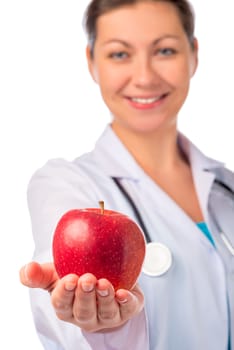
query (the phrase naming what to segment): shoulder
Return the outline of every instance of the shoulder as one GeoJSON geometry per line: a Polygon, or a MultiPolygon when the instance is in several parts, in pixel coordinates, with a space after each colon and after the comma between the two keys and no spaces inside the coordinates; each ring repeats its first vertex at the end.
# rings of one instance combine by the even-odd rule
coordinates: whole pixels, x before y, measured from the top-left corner
{"type": "Polygon", "coordinates": [[[37,203],[49,202],[54,203],[55,201],[60,202],[69,202],[73,205],[80,206],[92,205],[92,202],[96,202],[97,185],[95,181],[94,173],[89,164],[93,163],[88,159],[92,157],[90,153],[90,156],[86,155],[71,161],[61,158],[50,159],[41,167],[34,172],[28,184],[27,193],[29,203],[37,203]]]}
{"type": "Polygon", "coordinates": [[[66,181],[70,182],[74,181],[84,181],[88,174],[88,170],[89,158],[91,158],[91,154],[87,154],[75,159],[71,161],[63,158],[56,158],[48,160],[47,162],[35,171],[30,180],[29,185],[35,182],[46,181],[50,180],[57,181],[66,181]]]}

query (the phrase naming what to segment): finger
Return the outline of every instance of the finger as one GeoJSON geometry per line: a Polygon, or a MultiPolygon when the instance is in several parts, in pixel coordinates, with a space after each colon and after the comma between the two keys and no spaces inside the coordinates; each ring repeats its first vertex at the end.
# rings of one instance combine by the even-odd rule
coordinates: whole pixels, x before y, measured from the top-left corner
{"type": "Polygon", "coordinates": [[[71,274],[62,278],[58,283],[55,289],[52,291],[51,296],[51,301],[57,315],[59,319],[66,321],[71,321],[73,318],[73,304],[75,296],[75,291],[77,286],[78,276],[73,274],[71,274]]]}
{"type": "Polygon", "coordinates": [[[96,325],[97,321],[96,298],[96,293],[95,288],[97,281],[95,276],[89,273],[83,275],[79,278],[78,283],[75,294],[75,298],[73,307],[73,311],[74,321],[82,328],[88,330],[92,330],[96,325]]]}
{"type": "Polygon", "coordinates": [[[97,295],[97,316],[98,320],[102,325],[106,327],[110,327],[114,324],[116,324],[120,321],[119,305],[116,301],[115,297],[115,293],[114,289],[112,285],[108,280],[104,279],[99,279],[97,285],[96,289],[97,295]]]}
{"type": "Polygon", "coordinates": [[[132,317],[141,311],[144,305],[144,298],[143,294],[137,286],[132,290],[130,291],[122,289],[116,291],[116,299],[118,302],[120,306],[120,316],[123,322],[124,321],[125,321],[132,317]]]}
{"type": "Polygon", "coordinates": [[[55,284],[58,279],[58,276],[55,270],[54,265],[53,263],[49,263],[41,264],[41,265],[35,262],[32,262],[28,264],[21,268],[20,273],[20,280],[22,284],[31,288],[40,288],[48,290],[51,290],[55,284]]]}

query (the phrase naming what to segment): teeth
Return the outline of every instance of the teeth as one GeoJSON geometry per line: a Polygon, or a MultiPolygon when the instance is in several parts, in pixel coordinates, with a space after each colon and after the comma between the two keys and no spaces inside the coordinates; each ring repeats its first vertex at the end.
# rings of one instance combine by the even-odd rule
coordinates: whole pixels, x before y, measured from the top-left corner
{"type": "Polygon", "coordinates": [[[160,96],[152,98],[145,99],[147,98],[132,98],[132,101],[135,102],[143,104],[149,104],[153,103],[157,101],[162,97],[160,96]]]}

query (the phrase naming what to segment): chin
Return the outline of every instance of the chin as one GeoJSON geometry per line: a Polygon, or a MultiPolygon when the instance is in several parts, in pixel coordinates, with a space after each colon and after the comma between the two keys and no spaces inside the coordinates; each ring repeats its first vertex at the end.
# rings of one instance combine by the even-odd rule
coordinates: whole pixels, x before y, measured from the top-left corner
{"type": "Polygon", "coordinates": [[[157,133],[163,130],[171,129],[172,126],[176,128],[177,114],[175,113],[162,113],[158,114],[154,113],[150,114],[144,113],[136,114],[132,113],[128,113],[125,118],[121,117],[114,117],[112,121],[112,126],[113,130],[120,134],[126,133],[148,135],[157,133]],[[130,120],[129,115],[132,115],[130,120]]]}
{"type": "Polygon", "coordinates": [[[145,135],[156,134],[161,131],[163,130],[167,130],[170,125],[170,128],[172,124],[176,124],[171,122],[171,117],[170,120],[166,119],[163,117],[160,118],[157,118],[157,120],[144,120],[144,121],[131,126],[132,131],[134,132],[134,131],[139,134],[145,135]]]}

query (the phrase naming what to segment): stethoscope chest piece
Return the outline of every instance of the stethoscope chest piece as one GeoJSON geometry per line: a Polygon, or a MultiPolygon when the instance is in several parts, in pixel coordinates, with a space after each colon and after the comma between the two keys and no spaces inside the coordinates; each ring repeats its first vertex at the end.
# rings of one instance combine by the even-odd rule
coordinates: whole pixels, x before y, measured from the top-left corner
{"type": "Polygon", "coordinates": [[[142,270],[144,273],[150,276],[159,276],[163,274],[168,271],[172,264],[172,255],[168,247],[161,243],[155,242],[151,242],[147,244],[146,249],[146,253],[144,262],[142,270]]]}

